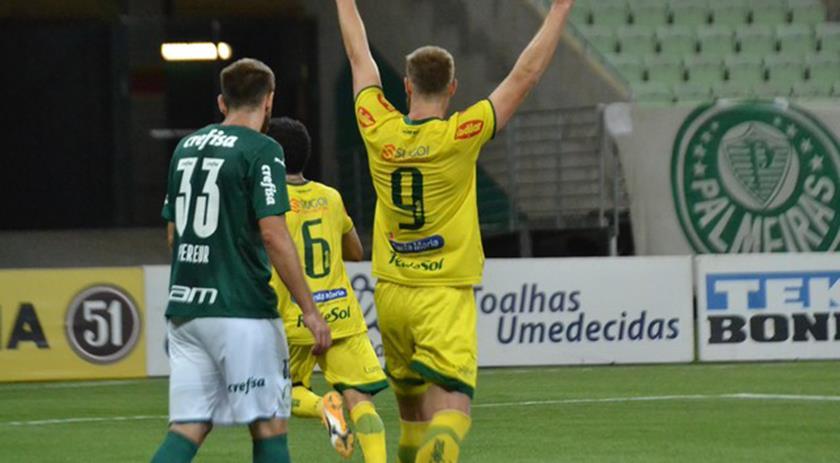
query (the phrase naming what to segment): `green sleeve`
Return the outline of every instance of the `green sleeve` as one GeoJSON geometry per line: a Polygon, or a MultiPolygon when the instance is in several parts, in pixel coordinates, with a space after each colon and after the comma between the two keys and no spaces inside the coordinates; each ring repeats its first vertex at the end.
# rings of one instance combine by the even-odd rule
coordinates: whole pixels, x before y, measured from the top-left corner
{"type": "Polygon", "coordinates": [[[279,144],[272,142],[265,145],[257,154],[253,160],[249,177],[251,182],[251,203],[258,220],[266,217],[282,215],[289,211],[290,209],[285,177],[286,173],[284,156],[283,151],[279,144]]]}

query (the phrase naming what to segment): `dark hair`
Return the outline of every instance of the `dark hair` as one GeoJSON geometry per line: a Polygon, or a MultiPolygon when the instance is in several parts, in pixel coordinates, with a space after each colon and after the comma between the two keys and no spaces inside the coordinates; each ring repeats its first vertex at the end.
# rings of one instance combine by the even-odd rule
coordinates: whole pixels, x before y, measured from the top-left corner
{"type": "Polygon", "coordinates": [[[414,51],[406,57],[406,75],[420,95],[434,96],[444,93],[454,79],[455,69],[454,59],[450,53],[443,48],[432,46],[425,46],[414,51]]]}
{"type": "Polygon", "coordinates": [[[268,135],[277,141],[283,148],[285,155],[286,172],[290,174],[298,174],[303,172],[308,162],[311,151],[311,138],[305,125],[299,121],[286,117],[271,119],[268,131],[268,135]]]}
{"type": "Polygon", "coordinates": [[[265,97],[275,89],[275,77],[273,71],[265,64],[260,61],[249,58],[243,58],[224,68],[221,72],[221,89],[223,98],[229,109],[258,106],[265,97]]]}

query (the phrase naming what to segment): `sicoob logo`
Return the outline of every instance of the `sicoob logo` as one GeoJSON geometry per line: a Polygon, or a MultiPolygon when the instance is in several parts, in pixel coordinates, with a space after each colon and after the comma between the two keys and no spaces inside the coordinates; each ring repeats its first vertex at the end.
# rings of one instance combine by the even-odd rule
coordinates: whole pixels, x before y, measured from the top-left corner
{"type": "Polygon", "coordinates": [[[459,126],[456,132],[455,139],[458,140],[463,140],[472,138],[480,134],[484,126],[484,122],[480,120],[471,120],[464,123],[459,126]]]}
{"type": "Polygon", "coordinates": [[[837,250],[840,243],[840,200],[838,196],[840,157],[840,148],[830,132],[816,119],[799,109],[774,103],[746,103],[731,105],[718,104],[701,107],[686,120],[675,141],[672,165],[672,183],[676,209],[686,236],[696,251],[707,253],[800,252],[837,250]]]}
{"type": "Polygon", "coordinates": [[[137,343],[140,330],[140,319],[137,307],[129,295],[120,288],[109,286],[94,286],[79,293],[69,305],[65,322],[67,338],[72,349],[82,358],[92,363],[101,364],[115,363],[128,355],[137,343]]]}

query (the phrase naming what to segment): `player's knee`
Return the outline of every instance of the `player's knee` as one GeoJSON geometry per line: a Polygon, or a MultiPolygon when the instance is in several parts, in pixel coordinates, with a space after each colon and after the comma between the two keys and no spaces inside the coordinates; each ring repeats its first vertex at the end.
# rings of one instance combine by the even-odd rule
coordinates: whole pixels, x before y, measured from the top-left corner
{"type": "Polygon", "coordinates": [[[200,446],[212,429],[213,427],[211,423],[172,423],[170,426],[170,431],[185,437],[196,445],[200,446]]]}
{"type": "Polygon", "coordinates": [[[371,402],[372,400],[371,395],[358,391],[354,389],[347,389],[342,392],[342,395],[349,410],[351,410],[355,407],[362,402],[371,402]]]}
{"type": "Polygon", "coordinates": [[[288,430],[287,420],[275,419],[270,420],[261,420],[253,422],[249,425],[249,429],[254,440],[260,440],[269,439],[277,436],[286,434],[288,430]]]}

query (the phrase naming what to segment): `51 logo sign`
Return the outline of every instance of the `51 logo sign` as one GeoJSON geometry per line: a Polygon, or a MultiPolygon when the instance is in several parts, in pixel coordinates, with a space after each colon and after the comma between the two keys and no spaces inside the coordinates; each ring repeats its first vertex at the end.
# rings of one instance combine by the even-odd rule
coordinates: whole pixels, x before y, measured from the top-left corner
{"type": "Polygon", "coordinates": [[[140,316],[136,304],[128,294],[121,289],[113,286],[94,286],[80,292],[71,302],[67,311],[65,323],[67,339],[74,352],[86,361],[97,364],[109,364],[117,362],[128,355],[137,343],[140,332],[140,316]]]}

